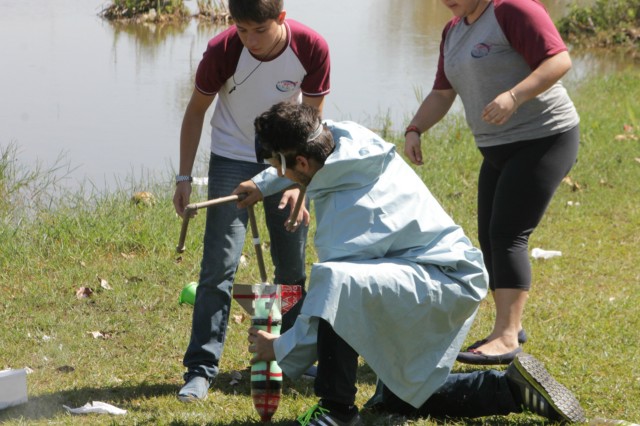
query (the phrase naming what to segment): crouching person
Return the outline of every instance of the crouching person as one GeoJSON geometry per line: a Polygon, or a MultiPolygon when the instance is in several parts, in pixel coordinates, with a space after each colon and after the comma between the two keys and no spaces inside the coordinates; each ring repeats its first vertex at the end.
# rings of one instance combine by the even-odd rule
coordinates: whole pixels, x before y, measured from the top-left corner
{"type": "Polygon", "coordinates": [[[296,378],[317,360],[318,370],[313,389],[321,401],[298,419],[301,425],[355,425],[361,422],[358,409],[355,405],[358,356],[362,356],[380,379],[378,407],[405,414],[471,417],[519,412],[524,407],[550,418],[578,421],[585,419],[582,410],[571,393],[555,381],[535,358],[522,353],[504,373],[494,370],[452,375],[451,368],[473,320],[480,302],[487,294],[487,274],[480,251],[471,244],[461,228],[449,217],[424,184],[390,144],[354,122],[321,122],[317,110],[310,106],[279,103],[255,119],[256,149],[273,167],[238,186],[234,192],[249,194],[238,206],[245,207],[271,194],[270,184],[276,176],[284,176],[306,187],[308,197],[314,201],[316,221],[315,244],[319,261],[312,266],[307,296],[293,328],[278,337],[253,328],[249,330],[249,350],[255,354],[251,362],[276,360],[287,375],[296,378]]]}

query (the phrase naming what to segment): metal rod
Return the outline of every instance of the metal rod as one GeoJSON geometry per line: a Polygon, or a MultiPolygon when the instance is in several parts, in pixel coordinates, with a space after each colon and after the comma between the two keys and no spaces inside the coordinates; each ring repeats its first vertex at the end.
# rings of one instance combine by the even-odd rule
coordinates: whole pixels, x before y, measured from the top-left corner
{"type": "Polygon", "coordinates": [[[231,195],[209,200],[203,202],[188,204],[185,208],[179,241],[175,251],[182,254],[185,250],[185,242],[190,218],[191,220],[192,213],[199,209],[232,202],[239,201],[245,198],[247,194],[241,194],[237,195],[231,195]]]}
{"type": "Polygon", "coordinates": [[[253,204],[247,208],[253,240],[253,242],[256,253],[261,279],[263,283],[267,283],[267,276],[266,269],[263,256],[261,244],[258,231],[257,223],[254,211],[253,204]]]}

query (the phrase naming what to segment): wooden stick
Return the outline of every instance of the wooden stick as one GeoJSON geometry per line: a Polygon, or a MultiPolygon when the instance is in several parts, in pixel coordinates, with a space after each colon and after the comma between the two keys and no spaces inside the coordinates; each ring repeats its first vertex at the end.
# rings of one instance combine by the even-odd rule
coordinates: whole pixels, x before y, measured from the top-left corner
{"type": "Polygon", "coordinates": [[[247,208],[250,223],[254,246],[258,263],[261,279],[263,283],[267,283],[267,276],[266,269],[263,256],[262,248],[259,236],[256,218],[254,213],[253,204],[247,208]]]}
{"type": "Polygon", "coordinates": [[[246,196],[246,194],[241,194],[237,195],[232,195],[209,200],[203,202],[190,204],[185,207],[181,231],[178,244],[175,250],[179,253],[183,253],[185,249],[185,242],[190,218],[191,220],[192,213],[202,208],[207,208],[213,206],[243,200],[246,196]]]}

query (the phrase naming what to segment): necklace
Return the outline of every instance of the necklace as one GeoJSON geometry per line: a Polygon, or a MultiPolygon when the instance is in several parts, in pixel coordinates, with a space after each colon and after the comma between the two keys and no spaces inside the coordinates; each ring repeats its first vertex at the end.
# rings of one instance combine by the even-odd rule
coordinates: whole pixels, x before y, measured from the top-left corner
{"type": "MultiPolygon", "coordinates": [[[[235,73],[232,75],[232,79],[234,86],[229,90],[228,95],[235,91],[237,87],[243,84],[262,64],[265,60],[260,60],[256,67],[243,79],[239,82],[236,82],[235,73]]],[[[275,43],[270,50],[264,57],[265,59],[269,58],[271,54],[278,44],[281,42],[282,38],[283,27],[281,27],[278,40],[275,43]]]]}

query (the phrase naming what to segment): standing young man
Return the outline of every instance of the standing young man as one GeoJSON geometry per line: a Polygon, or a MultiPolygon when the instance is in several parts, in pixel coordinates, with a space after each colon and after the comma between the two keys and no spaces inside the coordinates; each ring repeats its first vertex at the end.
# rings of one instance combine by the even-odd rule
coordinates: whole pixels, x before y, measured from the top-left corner
{"type": "MultiPolygon", "coordinates": [[[[322,109],[324,96],[329,93],[330,58],[327,43],[319,34],[298,22],[286,19],[282,0],[229,0],[229,10],[235,24],[211,40],[197,69],[194,91],[185,112],[180,135],[180,161],[173,201],[178,215],[183,216],[191,194],[191,174],[197,151],[206,111],[217,97],[217,103],[211,122],[211,151],[208,196],[214,198],[229,195],[238,184],[269,167],[255,156],[253,122],[256,116],[277,102],[304,103],[322,109]]],[[[183,362],[188,371],[184,374],[185,384],[177,396],[185,402],[206,399],[209,386],[218,373],[231,304],[231,289],[246,235],[247,211],[228,204],[208,209],[200,276],[193,312],[191,338],[183,362]]],[[[288,233],[284,225],[299,194],[298,190],[294,189],[265,198],[264,206],[267,226],[269,231],[276,283],[305,284],[305,251],[307,227],[303,225],[288,233]]],[[[284,318],[283,329],[291,326],[299,309],[292,309],[284,318]]],[[[287,179],[280,179],[279,189],[284,190],[294,184],[287,179]]],[[[304,208],[302,216],[308,221],[308,212],[304,208]]]]}

